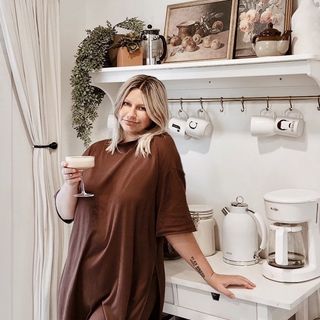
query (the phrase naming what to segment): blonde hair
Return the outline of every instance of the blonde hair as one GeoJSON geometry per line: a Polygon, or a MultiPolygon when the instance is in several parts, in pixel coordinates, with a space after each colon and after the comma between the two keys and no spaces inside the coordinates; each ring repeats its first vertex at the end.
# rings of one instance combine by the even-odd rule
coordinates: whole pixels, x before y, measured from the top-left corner
{"type": "Polygon", "coordinates": [[[138,143],[136,149],[136,155],[141,155],[145,157],[151,154],[150,144],[154,136],[164,133],[166,130],[168,119],[168,110],[167,95],[165,87],[161,81],[154,77],[146,75],[138,75],[129,79],[121,86],[115,104],[114,115],[117,120],[110,145],[105,149],[113,154],[117,149],[118,145],[124,138],[124,133],[122,128],[119,123],[118,114],[122,106],[125,99],[132,90],[137,89],[141,90],[144,104],[146,108],[147,115],[154,124],[149,129],[138,138],[138,143]]]}

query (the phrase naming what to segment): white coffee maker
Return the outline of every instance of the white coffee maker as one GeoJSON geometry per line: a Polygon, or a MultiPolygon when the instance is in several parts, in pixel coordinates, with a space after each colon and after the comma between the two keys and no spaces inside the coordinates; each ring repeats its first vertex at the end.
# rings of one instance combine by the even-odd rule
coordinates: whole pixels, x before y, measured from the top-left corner
{"type": "Polygon", "coordinates": [[[319,211],[320,197],[320,193],[314,191],[302,189],[283,189],[267,193],[264,197],[266,213],[267,217],[270,221],[269,230],[269,237],[267,249],[267,258],[263,265],[263,275],[267,278],[275,281],[284,282],[300,282],[312,279],[320,276],[320,215],[319,211]]]}

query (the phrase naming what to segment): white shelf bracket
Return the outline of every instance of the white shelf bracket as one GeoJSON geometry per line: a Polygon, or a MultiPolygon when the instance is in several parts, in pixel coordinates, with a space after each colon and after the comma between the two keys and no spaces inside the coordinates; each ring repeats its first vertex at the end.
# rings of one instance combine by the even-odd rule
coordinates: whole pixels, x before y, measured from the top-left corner
{"type": "Polygon", "coordinates": [[[313,60],[311,61],[310,62],[310,71],[309,76],[314,79],[317,84],[319,88],[319,94],[320,92],[320,61],[318,60],[313,60]]]}

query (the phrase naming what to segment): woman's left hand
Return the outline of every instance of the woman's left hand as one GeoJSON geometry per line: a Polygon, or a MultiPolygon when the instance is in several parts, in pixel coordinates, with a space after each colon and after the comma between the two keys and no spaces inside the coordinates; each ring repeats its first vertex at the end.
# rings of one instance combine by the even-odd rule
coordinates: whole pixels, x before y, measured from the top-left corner
{"type": "Polygon", "coordinates": [[[229,297],[230,298],[235,298],[235,296],[231,291],[227,289],[227,287],[232,286],[239,287],[243,287],[247,289],[253,289],[255,286],[255,284],[246,278],[242,276],[238,275],[229,275],[213,273],[211,277],[207,280],[208,284],[221,293],[229,297]]]}

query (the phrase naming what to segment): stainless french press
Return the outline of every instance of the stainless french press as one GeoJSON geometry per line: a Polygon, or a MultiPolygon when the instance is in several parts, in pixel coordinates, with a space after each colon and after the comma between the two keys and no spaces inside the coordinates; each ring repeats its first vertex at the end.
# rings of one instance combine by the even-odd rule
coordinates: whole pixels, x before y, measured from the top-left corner
{"type": "Polygon", "coordinates": [[[159,64],[163,61],[166,56],[167,50],[167,45],[164,37],[159,34],[160,29],[152,29],[152,25],[148,25],[146,29],[142,31],[141,36],[141,41],[143,49],[143,64],[150,65],[159,64]]]}

